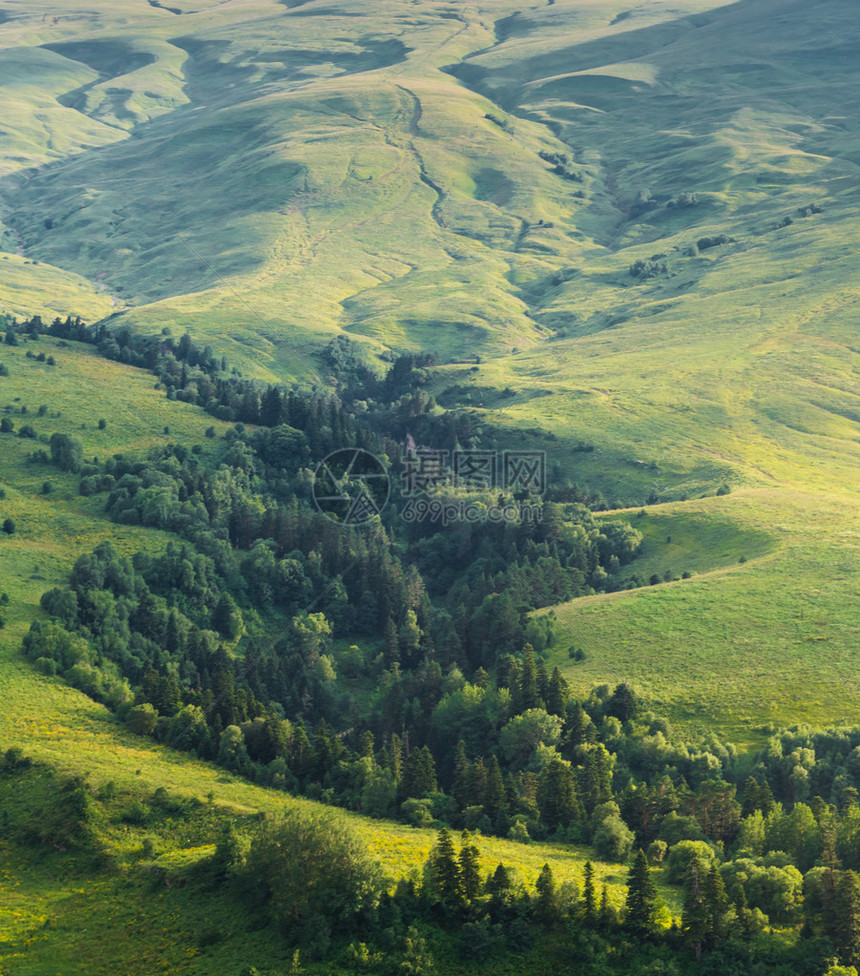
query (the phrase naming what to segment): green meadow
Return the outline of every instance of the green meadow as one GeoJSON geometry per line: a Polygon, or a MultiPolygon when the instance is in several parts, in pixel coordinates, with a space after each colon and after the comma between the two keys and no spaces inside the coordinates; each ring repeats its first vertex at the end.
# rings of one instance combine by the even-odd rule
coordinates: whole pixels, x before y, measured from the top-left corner
{"type": "Polygon", "coordinates": [[[663,506],[632,522],[645,534],[641,567],[631,563],[646,584],[643,588],[581,599],[556,608],[565,637],[553,658],[574,686],[585,690],[599,682],[629,680],[656,708],[682,725],[714,730],[741,744],[760,744],[774,725],[858,723],[860,707],[855,676],[860,522],[848,499],[836,495],[824,496],[777,489],[740,491],[729,496],[663,506]],[[567,641],[587,652],[584,662],[565,661],[567,641]],[[647,585],[651,573],[661,577],[659,585],[647,585]]]}

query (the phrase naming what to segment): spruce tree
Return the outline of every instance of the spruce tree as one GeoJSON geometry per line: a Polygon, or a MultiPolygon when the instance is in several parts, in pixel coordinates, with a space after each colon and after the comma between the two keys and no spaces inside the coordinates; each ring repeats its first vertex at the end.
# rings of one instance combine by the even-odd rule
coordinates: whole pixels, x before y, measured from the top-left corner
{"type": "Polygon", "coordinates": [[[558,667],[555,667],[549,680],[545,700],[547,712],[565,718],[569,692],[569,686],[559,671],[558,667]]]}
{"type": "Polygon", "coordinates": [[[542,924],[548,925],[558,920],[559,914],[556,887],[550,866],[545,862],[536,881],[536,890],[537,896],[535,904],[535,916],[542,924]]]}
{"type": "Polygon", "coordinates": [[[860,959],[860,879],[854,871],[848,870],[841,873],[837,888],[837,901],[835,943],[843,960],[850,965],[856,966],[860,959]]]}
{"type": "Polygon", "coordinates": [[[615,913],[608,901],[608,892],[606,884],[602,884],[601,898],[598,919],[598,924],[604,931],[610,928],[615,921],[615,913]]]}
{"type": "Polygon", "coordinates": [[[468,779],[467,798],[466,806],[483,806],[486,792],[486,786],[487,780],[486,769],[482,757],[478,757],[469,767],[468,779]]]}
{"type": "Polygon", "coordinates": [[[713,863],[704,886],[704,893],[709,939],[710,944],[714,945],[725,935],[727,923],[728,909],[728,899],[722,877],[716,863],[713,863]]]}
{"type": "Polygon", "coordinates": [[[571,746],[576,746],[585,741],[585,729],[589,721],[583,708],[579,702],[574,701],[567,707],[566,734],[567,740],[571,746]]]}
{"type": "Polygon", "coordinates": [[[549,829],[568,826],[572,821],[584,819],[584,810],[577,794],[575,775],[570,765],[556,755],[544,769],[539,780],[537,798],[542,820],[549,829]]]}
{"type": "Polygon", "coordinates": [[[545,662],[541,659],[537,661],[536,668],[538,689],[540,701],[545,702],[549,686],[549,679],[547,674],[545,662]]]}
{"type": "Polygon", "coordinates": [[[460,869],[450,834],[446,828],[442,828],[439,832],[436,844],[430,854],[430,863],[438,892],[442,903],[448,910],[459,907],[462,895],[460,869]]]}
{"type": "Polygon", "coordinates": [[[396,734],[392,734],[388,750],[388,764],[396,783],[402,778],[402,739],[396,734]]]}
{"type": "Polygon", "coordinates": [[[410,753],[404,767],[401,789],[404,798],[419,798],[436,791],[436,781],[435,762],[427,745],[410,753]]]}
{"type": "Polygon", "coordinates": [[[461,848],[458,859],[459,863],[461,893],[467,904],[471,903],[479,894],[481,884],[479,867],[480,861],[480,853],[476,846],[471,843],[471,837],[468,831],[463,831],[461,838],[461,848]]]}
{"type": "Polygon", "coordinates": [[[754,777],[750,776],[746,781],[744,787],[741,814],[742,818],[752,815],[759,807],[760,788],[758,782],[754,777]]]}
{"type": "Polygon", "coordinates": [[[518,703],[520,711],[526,711],[530,709],[541,707],[542,703],[540,695],[538,680],[538,674],[535,662],[533,649],[530,644],[526,644],[524,650],[519,691],[520,691],[518,703]]]}
{"type": "Polygon", "coordinates": [[[701,956],[702,947],[708,933],[708,915],[704,895],[700,881],[698,863],[693,860],[682,912],[682,932],[689,943],[694,949],[697,961],[701,956]]]}
{"type": "Polygon", "coordinates": [[[597,920],[594,875],[594,870],[592,862],[587,861],[585,865],[584,874],[583,899],[584,905],[584,920],[586,925],[593,926],[597,920]]]}
{"type": "Polygon", "coordinates": [[[493,874],[488,879],[486,887],[488,893],[494,895],[511,889],[511,881],[507,869],[501,861],[497,866],[493,874]]]}
{"type": "Polygon", "coordinates": [[[493,755],[487,768],[486,783],[484,794],[484,810],[496,829],[499,829],[508,808],[507,797],[497,756],[493,755]]]}
{"type": "Polygon", "coordinates": [[[469,767],[464,741],[460,739],[457,744],[454,761],[454,773],[451,792],[461,809],[468,805],[469,767]]]}
{"type": "Polygon", "coordinates": [[[751,929],[751,924],[750,913],[744,884],[739,882],[737,896],[735,900],[735,908],[738,920],[743,935],[746,939],[752,934],[751,929]]]}
{"type": "Polygon", "coordinates": [[[640,848],[628,873],[625,921],[628,928],[643,935],[653,931],[656,905],[656,890],[653,883],[645,854],[640,848]]]}

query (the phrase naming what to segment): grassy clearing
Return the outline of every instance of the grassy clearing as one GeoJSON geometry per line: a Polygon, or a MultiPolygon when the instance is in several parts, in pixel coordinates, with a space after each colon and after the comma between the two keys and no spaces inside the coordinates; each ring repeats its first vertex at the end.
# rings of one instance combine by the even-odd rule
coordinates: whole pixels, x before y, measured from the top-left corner
{"type": "Polygon", "coordinates": [[[656,707],[687,727],[719,728],[729,737],[745,742],[758,741],[764,724],[859,722],[860,701],[854,676],[857,668],[857,602],[860,591],[860,520],[850,499],[780,490],[750,490],[720,498],[663,506],[641,520],[646,537],[644,568],[658,573],[690,567],[692,578],[631,591],[587,598],[556,608],[568,641],[586,650],[587,660],[577,665],[558,655],[556,660],[576,689],[584,690],[598,682],[628,680],[656,707]],[[728,511],[740,530],[727,532],[724,515],[728,511]],[[704,531],[687,535],[699,523],[704,531]]]}

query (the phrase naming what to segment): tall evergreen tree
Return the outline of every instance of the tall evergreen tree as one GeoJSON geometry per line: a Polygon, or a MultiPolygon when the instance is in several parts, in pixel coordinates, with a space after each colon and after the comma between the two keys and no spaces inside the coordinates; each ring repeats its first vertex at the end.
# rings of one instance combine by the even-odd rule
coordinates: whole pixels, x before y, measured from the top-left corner
{"type": "Polygon", "coordinates": [[[480,853],[476,846],[471,842],[471,836],[468,831],[463,831],[461,838],[461,847],[458,860],[460,876],[460,884],[462,895],[468,905],[479,895],[481,885],[480,876],[480,853]]]}
{"type": "Polygon", "coordinates": [[[698,863],[694,859],[691,865],[690,875],[686,889],[682,915],[681,927],[685,937],[695,951],[696,959],[700,959],[703,945],[708,934],[708,914],[704,894],[700,880],[698,863]]]}
{"type": "Polygon", "coordinates": [[[467,797],[468,801],[466,805],[471,806],[482,806],[485,800],[487,777],[486,768],[482,757],[478,757],[469,767],[468,780],[467,797]]]}
{"type": "Polygon", "coordinates": [[[551,868],[546,862],[542,868],[536,882],[536,889],[535,916],[541,923],[548,925],[558,920],[559,912],[556,888],[551,868]]]}
{"type": "Polygon", "coordinates": [[[487,768],[486,783],[484,794],[484,811],[498,830],[502,818],[504,818],[508,808],[507,796],[501,771],[497,757],[493,755],[487,768]]]}
{"type": "Polygon", "coordinates": [[[392,734],[388,750],[388,765],[396,782],[401,779],[403,770],[402,755],[402,739],[396,734],[392,734]]]}
{"type": "Polygon", "coordinates": [[[538,674],[535,662],[534,651],[531,645],[527,644],[524,649],[520,678],[518,703],[520,711],[524,711],[542,706],[538,681],[538,674]]]}
{"type": "Polygon", "coordinates": [[[427,794],[435,792],[437,785],[434,759],[428,747],[424,746],[410,754],[404,766],[401,788],[404,798],[421,798],[427,794]]]}
{"type": "Polygon", "coordinates": [[[837,888],[837,901],[835,943],[843,960],[850,965],[856,966],[860,960],[860,878],[853,870],[841,871],[837,888]]]}
{"type": "Polygon", "coordinates": [[[598,926],[605,931],[609,929],[616,920],[614,911],[612,907],[609,903],[607,885],[603,883],[602,887],[600,905],[598,917],[598,926]]]}
{"type": "Polygon", "coordinates": [[[729,904],[723,880],[717,865],[713,863],[704,886],[704,893],[709,939],[710,944],[714,945],[725,935],[728,922],[728,910],[729,904]]]}
{"type": "Polygon", "coordinates": [[[628,873],[625,923],[628,928],[642,935],[650,934],[654,928],[656,905],[656,890],[652,881],[646,856],[640,848],[628,873]]]}
{"type": "Polygon", "coordinates": [[[546,709],[548,713],[564,718],[566,714],[567,705],[569,697],[569,686],[559,671],[558,667],[555,667],[549,680],[545,696],[546,709]]]}
{"type": "Polygon", "coordinates": [[[537,798],[542,820],[549,829],[568,826],[572,821],[584,819],[584,810],[577,794],[575,775],[570,765],[560,757],[556,756],[547,765],[541,774],[538,786],[537,798]]]}
{"type": "Polygon", "coordinates": [[[584,920],[587,926],[593,926],[597,919],[594,873],[593,863],[587,860],[584,870],[583,898],[584,908],[584,920]]]}
{"type": "Polygon", "coordinates": [[[462,894],[460,868],[450,833],[446,828],[442,828],[439,832],[436,843],[430,854],[429,862],[441,902],[448,909],[458,908],[461,904],[462,894]]]}
{"type": "Polygon", "coordinates": [[[454,761],[454,771],[451,792],[461,809],[468,805],[469,771],[469,765],[466,753],[464,740],[460,739],[456,747],[454,761]]]}

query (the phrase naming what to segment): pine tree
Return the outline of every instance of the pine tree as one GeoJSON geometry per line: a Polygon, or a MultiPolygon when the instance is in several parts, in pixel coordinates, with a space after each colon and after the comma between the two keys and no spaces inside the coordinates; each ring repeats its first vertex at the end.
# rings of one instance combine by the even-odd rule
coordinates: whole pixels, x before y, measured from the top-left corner
{"type": "Polygon", "coordinates": [[[860,959],[860,879],[854,871],[849,870],[841,872],[837,888],[837,901],[835,942],[841,957],[847,964],[856,966],[860,959]]]}
{"type": "Polygon", "coordinates": [[[536,881],[536,888],[535,917],[544,924],[548,925],[558,920],[559,914],[556,887],[550,866],[545,862],[536,881]]]}
{"type": "Polygon", "coordinates": [[[566,737],[571,746],[576,746],[582,744],[585,740],[585,729],[589,721],[583,708],[579,702],[573,701],[567,709],[566,737]]]}
{"type": "Polygon", "coordinates": [[[775,802],[771,788],[768,782],[767,781],[760,787],[758,799],[758,805],[765,817],[771,812],[775,804],[775,802]]]}
{"type": "Polygon", "coordinates": [[[158,680],[158,702],[154,702],[156,708],[160,714],[170,716],[176,713],[182,703],[182,698],[180,688],[176,676],[171,672],[158,680]]]}
{"type": "Polygon", "coordinates": [[[541,701],[545,702],[549,685],[549,679],[547,674],[545,662],[540,658],[536,663],[537,677],[537,681],[539,697],[541,701]]]}
{"type": "Polygon", "coordinates": [[[549,680],[545,698],[547,712],[564,718],[566,714],[567,703],[569,698],[569,686],[559,671],[558,667],[555,667],[549,680]]]}
{"type": "Polygon", "coordinates": [[[631,929],[642,934],[653,932],[656,904],[656,890],[651,878],[646,856],[640,847],[628,874],[625,923],[631,929]]]}
{"type": "Polygon", "coordinates": [[[713,863],[704,886],[704,896],[710,945],[714,945],[725,935],[728,910],[728,899],[722,877],[716,863],[713,863]]]}
{"type": "Polygon", "coordinates": [[[617,686],[607,702],[605,711],[607,715],[615,716],[623,723],[633,719],[640,707],[640,702],[638,697],[625,680],[617,686]]]}
{"type": "Polygon", "coordinates": [[[242,615],[232,596],[225,590],[220,597],[212,615],[212,624],[215,630],[223,637],[230,641],[235,641],[242,632],[243,624],[242,615]]]}
{"type": "Polygon", "coordinates": [[[298,725],[293,736],[291,770],[300,780],[306,777],[312,770],[315,760],[314,750],[307,735],[306,731],[302,725],[298,725]]]}
{"type": "Polygon", "coordinates": [[[419,798],[436,791],[437,785],[436,779],[435,762],[428,746],[423,746],[410,754],[404,766],[402,785],[402,793],[405,798],[419,798]]]}
{"type": "Polygon", "coordinates": [[[396,662],[400,660],[400,644],[397,629],[390,615],[386,621],[384,627],[384,647],[383,656],[386,667],[390,667],[396,662]]]}
{"type": "Polygon", "coordinates": [[[484,794],[484,809],[486,814],[497,828],[507,812],[508,804],[504,783],[497,757],[493,755],[487,768],[486,783],[484,794]]]}
{"type": "Polygon", "coordinates": [[[461,738],[457,744],[454,761],[454,773],[451,792],[461,809],[468,805],[467,800],[469,781],[469,765],[465,749],[465,742],[461,738]]]}
{"type": "Polygon", "coordinates": [[[466,806],[482,806],[485,798],[487,781],[486,770],[482,757],[479,757],[470,765],[468,775],[467,802],[466,806]]]}
{"type": "Polygon", "coordinates": [[[459,907],[462,894],[460,874],[460,869],[450,834],[446,828],[442,828],[438,835],[436,844],[430,854],[430,863],[437,888],[443,905],[448,909],[459,907]]]}
{"type": "Polygon", "coordinates": [[[603,884],[598,918],[598,924],[604,931],[610,928],[615,921],[615,913],[608,901],[608,892],[606,884],[603,884]]]}
{"type": "Polygon", "coordinates": [[[575,774],[569,764],[556,755],[544,769],[539,780],[537,797],[541,818],[549,829],[568,826],[572,821],[584,819],[584,811],[577,795],[575,774]]]}
{"type": "Polygon", "coordinates": [[[759,807],[760,788],[758,782],[753,776],[747,778],[744,786],[741,815],[742,818],[752,815],[759,807]]]}
{"type": "Polygon", "coordinates": [[[508,872],[503,863],[500,862],[492,875],[488,879],[486,889],[489,894],[493,895],[510,890],[512,886],[508,872]]]}
{"type": "Polygon", "coordinates": [[[596,907],[594,873],[593,864],[588,860],[585,865],[584,874],[583,899],[584,905],[584,921],[587,926],[593,926],[597,920],[596,907]]]}
{"type": "Polygon", "coordinates": [[[368,758],[373,759],[375,751],[375,742],[373,733],[369,730],[365,730],[360,737],[359,744],[359,755],[364,758],[368,758]]]}
{"type": "Polygon", "coordinates": [[[586,810],[590,814],[598,804],[612,800],[611,782],[612,778],[612,767],[614,760],[603,744],[598,744],[588,750],[584,767],[581,771],[581,790],[586,810]]]}
{"type": "Polygon", "coordinates": [[[702,947],[708,933],[708,915],[703,892],[700,884],[698,863],[693,860],[682,912],[682,931],[695,952],[697,961],[701,956],[702,947]]]}
{"type": "Polygon", "coordinates": [[[463,831],[461,838],[461,848],[458,859],[459,863],[461,894],[468,905],[479,895],[481,885],[479,868],[480,860],[480,852],[471,842],[471,837],[468,831],[463,831]]]}
{"type": "Polygon", "coordinates": [[[737,896],[735,900],[735,908],[737,916],[743,936],[747,939],[751,934],[750,913],[744,884],[739,882],[737,896]]]}
{"type": "Polygon", "coordinates": [[[168,622],[165,638],[165,649],[172,653],[177,652],[180,648],[180,636],[176,611],[175,609],[171,609],[168,622]]]}
{"type": "Polygon", "coordinates": [[[538,675],[532,645],[526,644],[524,650],[520,683],[519,705],[521,711],[540,707],[542,703],[538,683],[538,675]]]}
{"type": "Polygon", "coordinates": [[[388,765],[396,782],[400,780],[402,776],[402,742],[400,737],[396,734],[392,734],[388,751],[388,765]]]}

